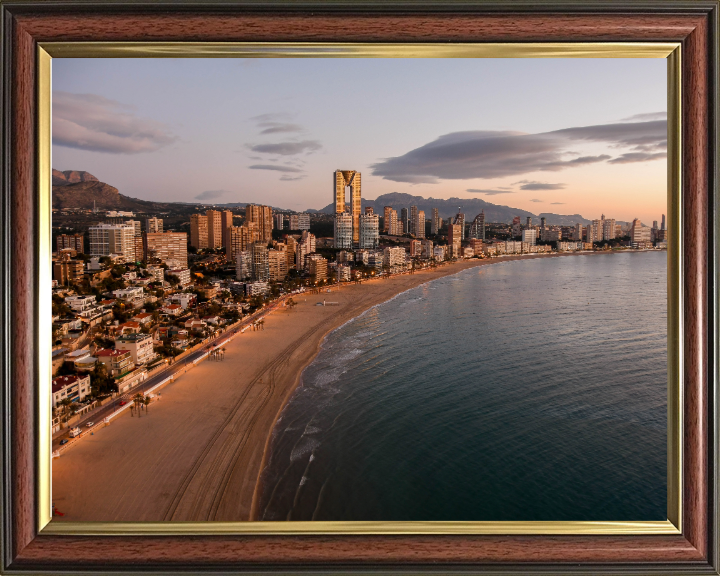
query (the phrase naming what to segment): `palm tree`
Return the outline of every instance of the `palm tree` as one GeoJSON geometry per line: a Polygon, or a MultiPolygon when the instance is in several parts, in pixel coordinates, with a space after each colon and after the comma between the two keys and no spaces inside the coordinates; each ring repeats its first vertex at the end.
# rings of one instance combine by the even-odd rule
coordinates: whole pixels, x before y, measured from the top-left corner
{"type": "Polygon", "coordinates": [[[266,320],[262,319],[258,321],[258,323],[260,326],[263,331],[264,329],[264,327],[265,321],[266,320]]]}
{"type": "Polygon", "coordinates": [[[137,393],[133,398],[133,402],[136,407],[138,410],[138,416],[140,416],[140,412],[139,407],[143,404],[144,398],[143,394],[139,393],[137,393]]]}
{"type": "Polygon", "coordinates": [[[148,407],[151,402],[151,400],[149,397],[145,396],[142,402],[143,402],[144,405],[147,412],[148,411],[148,407]]]}

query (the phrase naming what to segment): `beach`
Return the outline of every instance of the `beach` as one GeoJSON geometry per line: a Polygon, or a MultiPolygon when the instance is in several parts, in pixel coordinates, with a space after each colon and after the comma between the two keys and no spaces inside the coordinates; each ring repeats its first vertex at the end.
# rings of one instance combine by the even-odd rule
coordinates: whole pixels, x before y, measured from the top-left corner
{"type": "Polygon", "coordinates": [[[124,413],[53,460],[52,501],[63,516],[52,521],[238,521],[254,519],[258,479],[275,421],[299,382],[302,370],[314,359],[325,336],[364,311],[420,284],[470,268],[509,260],[558,257],[564,255],[526,255],[482,260],[472,259],[402,275],[330,288],[330,292],[295,295],[296,307],[282,307],[265,315],[263,330],[248,330],[225,345],[226,352],[224,361],[204,361],[160,390],[161,397],[139,416],[124,413]]]}

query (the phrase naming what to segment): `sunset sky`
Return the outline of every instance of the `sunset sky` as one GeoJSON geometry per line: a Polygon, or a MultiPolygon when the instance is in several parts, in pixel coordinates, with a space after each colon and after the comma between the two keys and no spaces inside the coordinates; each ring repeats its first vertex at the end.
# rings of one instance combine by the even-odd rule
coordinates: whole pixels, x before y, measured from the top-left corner
{"type": "Polygon", "coordinates": [[[332,201],[332,172],[337,169],[361,171],[363,197],[371,200],[384,193],[401,192],[433,198],[473,197],[538,213],[580,214],[586,218],[610,217],[651,223],[666,212],[666,60],[658,59],[64,59],[53,59],[53,167],[60,170],[86,170],[130,197],[153,200],[216,203],[255,202],[296,210],[324,207],[332,201]]]}

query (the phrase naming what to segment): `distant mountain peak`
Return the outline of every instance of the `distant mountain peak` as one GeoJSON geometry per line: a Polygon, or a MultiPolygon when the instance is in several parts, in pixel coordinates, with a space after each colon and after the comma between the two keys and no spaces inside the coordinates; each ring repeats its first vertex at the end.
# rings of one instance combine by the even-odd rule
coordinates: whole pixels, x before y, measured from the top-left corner
{"type": "Polygon", "coordinates": [[[85,171],[76,171],[72,170],[60,171],[52,168],[52,186],[62,186],[84,182],[99,182],[98,178],[85,171]]]}

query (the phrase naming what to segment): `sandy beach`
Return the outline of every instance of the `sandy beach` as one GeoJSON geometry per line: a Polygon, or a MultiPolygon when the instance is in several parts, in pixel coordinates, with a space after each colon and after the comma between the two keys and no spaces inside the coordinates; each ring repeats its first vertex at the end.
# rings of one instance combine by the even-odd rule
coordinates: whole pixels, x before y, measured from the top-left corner
{"type": "Polygon", "coordinates": [[[160,390],[162,399],[150,405],[148,412],[133,416],[127,411],[53,461],[52,482],[53,503],[65,515],[52,521],[237,521],[253,519],[253,500],[268,441],[277,417],[299,381],[302,370],[313,360],[326,334],[371,307],[419,284],[473,267],[518,259],[558,257],[562,255],[529,255],[487,260],[473,259],[403,275],[332,288],[330,293],[298,295],[295,309],[281,308],[266,315],[263,331],[246,331],[227,344],[224,361],[205,361],[160,390]],[[338,305],[316,306],[324,300],[338,305]]]}

